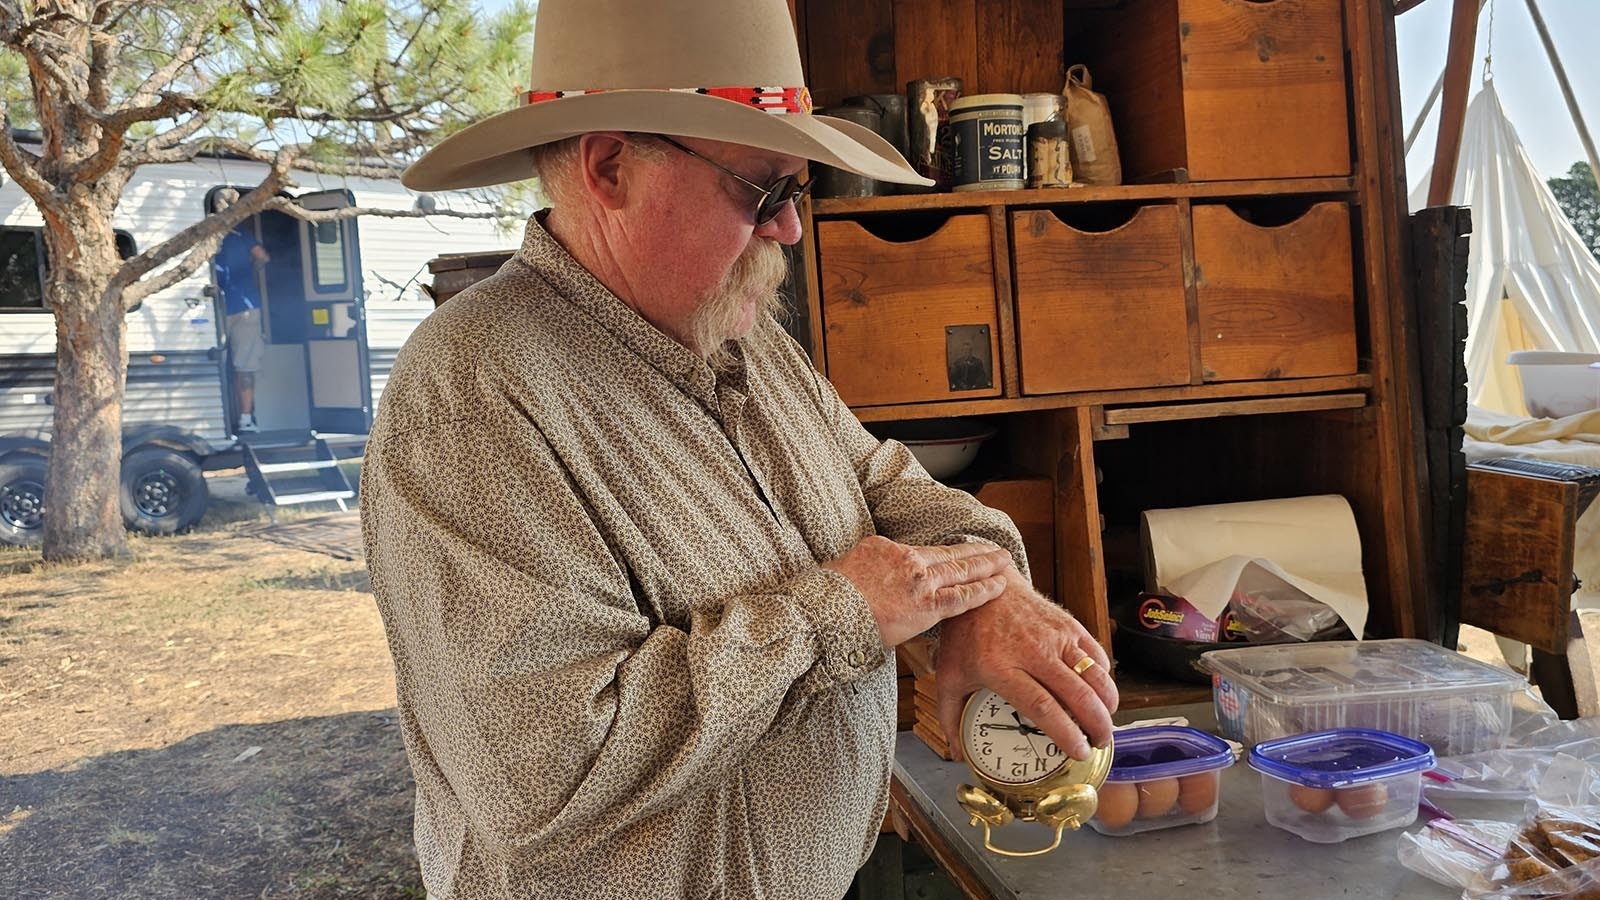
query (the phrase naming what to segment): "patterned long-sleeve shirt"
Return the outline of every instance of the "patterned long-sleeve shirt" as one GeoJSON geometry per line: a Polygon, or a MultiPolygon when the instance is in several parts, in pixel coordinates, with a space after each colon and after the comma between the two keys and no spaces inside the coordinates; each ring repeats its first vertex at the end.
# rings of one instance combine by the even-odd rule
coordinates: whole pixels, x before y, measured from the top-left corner
{"type": "Polygon", "coordinates": [[[370,570],[396,669],[401,723],[416,781],[415,841],[431,898],[838,898],[870,851],[885,808],[896,721],[895,671],[868,606],[846,578],[822,566],[874,532],[914,545],[990,539],[1023,560],[1020,538],[1005,516],[929,479],[903,447],[871,438],[778,324],[767,319],[739,347],[740,364],[719,375],[608,292],[533,219],[520,250],[499,272],[449,301],[419,327],[398,357],[369,443],[362,483],[363,524],[370,570]]]}

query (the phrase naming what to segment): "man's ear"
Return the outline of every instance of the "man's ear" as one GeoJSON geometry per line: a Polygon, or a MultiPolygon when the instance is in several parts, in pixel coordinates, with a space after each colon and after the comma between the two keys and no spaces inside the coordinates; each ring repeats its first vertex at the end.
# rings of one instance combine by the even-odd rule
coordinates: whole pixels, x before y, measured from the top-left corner
{"type": "Polygon", "coordinates": [[[578,163],[585,189],[602,208],[613,210],[621,208],[625,204],[628,184],[623,160],[626,138],[622,132],[591,132],[580,136],[578,146],[578,163]]]}

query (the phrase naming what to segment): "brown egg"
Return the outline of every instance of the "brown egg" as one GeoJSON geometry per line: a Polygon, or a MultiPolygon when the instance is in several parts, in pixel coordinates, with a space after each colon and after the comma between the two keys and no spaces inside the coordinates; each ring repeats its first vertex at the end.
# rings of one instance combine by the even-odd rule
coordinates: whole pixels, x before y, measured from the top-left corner
{"type": "Polygon", "coordinates": [[[1179,794],[1178,780],[1174,778],[1160,778],[1137,782],[1138,798],[1138,814],[1140,818],[1157,818],[1168,814],[1176,804],[1179,794]]]}
{"type": "Polygon", "coordinates": [[[1211,771],[1185,776],[1178,778],[1179,794],[1177,803],[1183,812],[1192,815],[1206,812],[1217,801],[1219,777],[1217,772],[1211,771]]]}
{"type": "Polygon", "coordinates": [[[1135,786],[1128,782],[1106,782],[1098,792],[1098,807],[1094,819],[1106,828],[1121,829],[1134,819],[1140,800],[1135,786]]]}
{"type": "Polygon", "coordinates": [[[1322,813],[1329,809],[1334,803],[1334,793],[1332,789],[1313,787],[1291,783],[1288,790],[1289,799],[1295,806],[1309,813],[1318,814],[1322,813]]]}
{"type": "Polygon", "coordinates": [[[1380,814],[1386,807],[1389,796],[1385,783],[1380,782],[1341,789],[1335,792],[1335,799],[1340,809],[1352,819],[1367,819],[1380,814]]]}

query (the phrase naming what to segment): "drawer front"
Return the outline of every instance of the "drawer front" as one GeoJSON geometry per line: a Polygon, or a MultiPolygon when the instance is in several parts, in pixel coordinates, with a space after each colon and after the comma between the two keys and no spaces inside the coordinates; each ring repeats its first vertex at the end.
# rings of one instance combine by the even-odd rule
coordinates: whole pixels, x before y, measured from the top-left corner
{"type": "Polygon", "coordinates": [[[1349,116],[1345,87],[1343,25],[1339,0],[1180,0],[1182,84],[1188,167],[1193,180],[1226,180],[1350,175],[1349,116]]]}
{"type": "Polygon", "coordinates": [[[1179,215],[1175,206],[1145,206],[1122,226],[1106,231],[1079,230],[1046,210],[1014,212],[1012,220],[1022,390],[1026,395],[1186,384],[1190,382],[1189,343],[1179,215]]]}
{"type": "Polygon", "coordinates": [[[1345,203],[1325,202],[1313,205],[1304,215],[1282,226],[1264,227],[1247,222],[1226,205],[1195,205],[1193,211],[1197,293],[1205,381],[1249,380],[1353,374],[1357,370],[1350,212],[1345,203]]]}
{"type": "Polygon", "coordinates": [[[1002,395],[1001,360],[991,232],[987,215],[954,215],[929,234],[924,228],[905,241],[892,239],[899,224],[885,217],[873,226],[890,237],[882,237],[851,220],[820,221],[816,227],[828,376],[848,405],[864,406],[992,397],[1002,395]]]}

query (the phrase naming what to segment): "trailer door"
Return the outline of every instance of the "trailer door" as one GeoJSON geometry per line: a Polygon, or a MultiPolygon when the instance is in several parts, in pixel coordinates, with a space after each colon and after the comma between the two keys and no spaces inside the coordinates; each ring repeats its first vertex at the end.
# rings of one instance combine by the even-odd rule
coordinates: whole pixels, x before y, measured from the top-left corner
{"type": "MultiPolygon", "coordinates": [[[[370,429],[372,417],[371,390],[357,226],[355,218],[336,222],[318,223],[302,222],[300,226],[306,308],[306,358],[311,428],[320,433],[366,434],[370,429]]],[[[328,210],[354,206],[354,196],[346,189],[305,194],[296,201],[307,210],[328,210]]]]}

